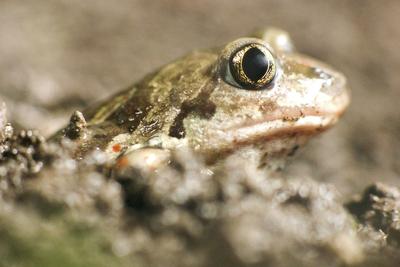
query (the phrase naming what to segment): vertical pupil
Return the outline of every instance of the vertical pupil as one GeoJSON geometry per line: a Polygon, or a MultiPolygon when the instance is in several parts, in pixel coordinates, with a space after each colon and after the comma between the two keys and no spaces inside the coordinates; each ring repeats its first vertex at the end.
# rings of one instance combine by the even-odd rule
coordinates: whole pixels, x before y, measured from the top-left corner
{"type": "Polygon", "coordinates": [[[264,53],[254,46],[253,48],[249,49],[244,55],[242,61],[242,67],[244,72],[248,78],[254,82],[255,82],[262,78],[267,71],[269,67],[268,61],[264,53]]]}

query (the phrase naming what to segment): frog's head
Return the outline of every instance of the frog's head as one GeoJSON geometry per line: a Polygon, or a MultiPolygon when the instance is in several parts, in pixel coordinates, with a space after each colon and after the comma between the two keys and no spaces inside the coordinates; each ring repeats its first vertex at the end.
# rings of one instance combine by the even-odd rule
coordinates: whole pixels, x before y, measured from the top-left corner
{"type": "Polygon", "coordinates": [[[212,92],[208,96],[208,102],[215,106],[215,111],[209,118],[199,117],[194,114],[185,119],[185,129],[187,133],[188,140],[193,146],[202,151],[224,153],[234,150],[240,147],[257,145],[268,155],[288,154],[312,136],[334,125],[349,104],[349,96],[345,77],[328,66],[319,61],[295,52],[289,37],[285,32],[273,29],[256,36],[260,38],[242,38],[229,43],[219,52],[218,59],[214,64],[213,77],[204,88],[211,87],[212,92]]]}

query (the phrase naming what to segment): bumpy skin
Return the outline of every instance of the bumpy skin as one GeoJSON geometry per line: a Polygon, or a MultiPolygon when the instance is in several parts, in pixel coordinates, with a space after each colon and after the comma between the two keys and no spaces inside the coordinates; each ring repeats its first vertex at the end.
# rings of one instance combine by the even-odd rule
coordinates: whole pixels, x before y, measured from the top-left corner
{"type": "Polygon", "coordinates": [[[104,149],[112,158],[145,147],[173,148],[179,146],[188,146],[201,153],[211,161],[244,147],[257,148],[268,156],[288,154],[313,135],[333,125],[338,119],[349,103],[349,97],[344,76],[321,62],[295,52],[289,36],[276,28],[257,32],[256,38],[242,38],[228,44],[222,49],[214,49],[193,52],[147,76],[141,81],[85,113],[83,118],[79,113],[74,115],[69,126],[65,130],[58,133],[55,138],[66,135],[78,143],[77,156],[79,157],[96,148],[104,149]],[[273,82],[262,90],[246,90],[229,84],[228,63],[229,59],[238,48],[249,43],[258,43],[268,46],[275,57],[278,72],[273,82]]]}

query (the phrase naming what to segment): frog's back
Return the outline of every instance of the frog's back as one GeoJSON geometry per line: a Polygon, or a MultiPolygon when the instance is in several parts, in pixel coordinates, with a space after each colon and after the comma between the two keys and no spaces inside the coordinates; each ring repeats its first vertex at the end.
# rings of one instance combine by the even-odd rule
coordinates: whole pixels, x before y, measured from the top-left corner
{"type": "Polygon", "coordinates": [[[213,106],[207,104],[207,95],[211,94],[214,76],[210,74],[218,55],[212,50],[193,52],[182,58],[161,68],[157,71],[145,76],[141,81],[108,99],[86,110],[78,118],[76,113],[72,116],[70,124],[63,130],[58,132],[52,139],[57,139],[66,136],[78,143],[82,155],[93,148],[106,149],[112,142],[114,138],[120,135],[125,137],[125,145],[132,145],[146,141],[153,135],[162,134],[178,138],[184,137],[183,126],[183,120],[189,112],[195,112],[204,113],[204,117],[215,110],[213,106]]]}

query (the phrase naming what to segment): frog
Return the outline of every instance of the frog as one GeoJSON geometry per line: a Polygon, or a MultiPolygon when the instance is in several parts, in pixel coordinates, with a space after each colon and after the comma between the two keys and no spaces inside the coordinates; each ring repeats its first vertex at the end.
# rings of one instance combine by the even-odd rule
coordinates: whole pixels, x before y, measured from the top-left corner
{"type": "Polygon", "coordinates": [[[121,166],[122,163],[154,168],[168,161],[168,156],[171,151],[178,148],[187,148],[202,156],[208,164],[212,164],[234,153],[242,153],[244,158],[254,158],[252,152],[256,154],[261,167],[268,165],[276,159],[284,159],[291,155],[311,138],[335,125],[350,103],[350,95],[345,76],[330,66],[316,59],[298,52],[289,34],[281,28],[267,27],[218,47],[194,51],[170,63],[147,75],[140,81],[83,112],[75,111],[68,125],[50,139],[59,141],[66,138],[72,141],[75,146],[74,156],[79,160],[92,151],[101,150],[111,159],[121,166]]]}

